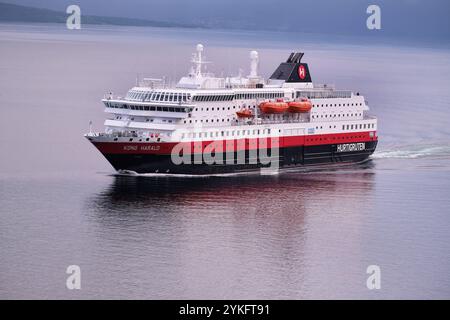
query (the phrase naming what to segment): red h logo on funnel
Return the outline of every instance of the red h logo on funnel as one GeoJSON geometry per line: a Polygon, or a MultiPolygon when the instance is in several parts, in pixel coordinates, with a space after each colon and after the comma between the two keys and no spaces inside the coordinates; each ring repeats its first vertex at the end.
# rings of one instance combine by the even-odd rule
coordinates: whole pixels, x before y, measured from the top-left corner
{"type": "Polygon", "coordinates": [[[298,74],[300,79],[303,80],[305,79],[306,75],[306,70],[304,66],[302,65],[300,65],[298,69],[298,74]]]}

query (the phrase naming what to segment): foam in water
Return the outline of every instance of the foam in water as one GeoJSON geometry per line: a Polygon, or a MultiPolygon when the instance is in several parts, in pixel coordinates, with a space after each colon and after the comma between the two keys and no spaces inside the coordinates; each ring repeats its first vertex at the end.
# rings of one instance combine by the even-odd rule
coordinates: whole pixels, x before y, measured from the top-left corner
{"type": "Polygon", "coordinates": [[[377,151],[370,157],[373,159],[385,159],[389,158],[400,159],[412,159],[428,157],[446,156],[450,156],[450,146],[446,145],[443,146],[430,145],[426,146],[418,146],[400,147],[393,150],[387,150],[377,151]]]}

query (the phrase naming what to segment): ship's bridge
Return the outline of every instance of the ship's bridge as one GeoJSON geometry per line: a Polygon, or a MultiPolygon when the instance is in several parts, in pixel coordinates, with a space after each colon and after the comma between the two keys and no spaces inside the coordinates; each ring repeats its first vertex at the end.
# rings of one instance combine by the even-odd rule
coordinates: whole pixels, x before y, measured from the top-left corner
{"type": "Polygon", "coordinates": [[[156,88],[152,85],[148,85],[148,83],[144,86],[142,82],[139,82],[139,86],[134,87],[129,90],[125,97],[114,97],[111,93],[106,97],[102,101],[106,107],[105,112],[121,116],[151,117],[156,118],[181,119],[186,118],[195,106],[192,103],[192,95],[190,91],[173,88],[165,88],[165,86],[160,86],[160,88],[156,88]]]}
{"type": "Polygon", "coordinates": [[[187,91],[183,91],[178,89],[155,89],[143,87],[135,87],[128,91],[125,100],[131,101],[144,102],[170,103],[178,103],[176,104],[184,103],[188,103],[191,99],[191,93],[187,91]]]}

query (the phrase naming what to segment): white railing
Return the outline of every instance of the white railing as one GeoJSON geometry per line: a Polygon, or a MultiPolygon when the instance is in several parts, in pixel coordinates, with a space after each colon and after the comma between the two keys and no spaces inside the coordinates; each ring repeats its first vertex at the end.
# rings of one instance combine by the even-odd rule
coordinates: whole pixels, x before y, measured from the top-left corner
{"type": "Polygon", "coordinates": [[[147,78],[145,77],[141,79],[138,78],[137,81],[137,86],[140,87],[148,87],[152,89],[155,89],[166,88],[166,80],[165,78],[161,79],[157,78],[147,78]]]}
{"type": "Polygon", "coordinates": [[[294,123],[304,123],[309,122],[309,118],[296,118],[298,119],[291,118],[285,119],[287,118],[281,119],[269,119],[257,118],[259,119],[255,119],[244,121],[246,120],[241,120],[238,122],[232,122],[231,125],[234,126],[244,126],[248,125],[267,124],[273,124],[294,123]]]}
{"type": "Polygon", "coordinates": [[[314,89],[331,90],[335,90],[335,85],[333,84],[318,84],[314,83],[314,89]]]}

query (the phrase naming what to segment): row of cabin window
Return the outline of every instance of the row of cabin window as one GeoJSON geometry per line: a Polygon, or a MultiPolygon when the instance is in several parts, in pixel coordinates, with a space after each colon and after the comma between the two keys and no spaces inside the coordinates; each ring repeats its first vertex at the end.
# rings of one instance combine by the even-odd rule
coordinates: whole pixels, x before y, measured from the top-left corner
{"type": "Polygon", "coordinates": [[[203,138],[212,137],[210,138],[217,137],[223,137],[228,136],[226,137],[233,136],[231,137],[238,136],[246,136],[251,135],[251,133],[254,135],[266,134],[270,134],[271,133],[271,129],[255,129],[251,130],[221,131],[209,132],[189,133],[185,134],[185,133],[182,134],[182,138],[188,137],[189,138],[203,138]]]}
{"type": "Polygon", "coordinates": [[[277,98],[285,97],[283,92],[277,93],[267,93],[263,92],[265,93],[260,92],[262,93],[243,93],[231,95],[201,95],[195,96],[193,97],[193,101],[200,101],[204,102],[213,101],[231,101],[234,99],[253,99],[260,98],[264,99],[277,98]]]}
{"type": "Polygon", "coordinates": [[[339,137],[334,137],[336,136],[330,137],[323,137],[318,138],[316,137],[311,138],[307,138],[305,139],[307,142],[320,141],[340,140],[349,139],[349,138],[352,139],[365,138],[365,136],[363,135],[351,135],[353,136],[339,137]]]}
{"type": "Polygon", "coordinates": [[[350,106],[362,106],[362,103],[346,103],[348,104],[343,103],[341,104],[313,104],[313,107],[333,107],[350,106]]]}
{"type": "Polygon", "coordinates": [[[346,125],[342,125],[342,130],[349,130],[358,129],[358,125],[359,127],[359,129],[366,129],[375,128],[375,124],[373,123],[369,124],[364,124],[346,125]]]}
{"type": "MultiPolygon", "coordinates": [[[[162,119],[162,123],[163,122],[173,123],[173,120],[167,119],[162,119]]],[[[144,122],[154,122],[154,119],[148,118],[144,119],[147,120],[144,122]]],[[[115,119],[118,120],[122,120],[122,116],[116,116],[115,119]]],[[[136,119],[133,117],[131,117],[130,120],[133,121],[136,119]]]]}
{"type": "MultiPolygon", "coordinates": [[[[217,108],[212,107],[211,110],[212,111],[216,111],[214,110],[220,111],[222,109],[224,112],[226,109],[229,110],[232,108],[232,109],[241,108],[241,107],[237,106],[239,107],[234,106],[232,107],[215,107],[217,108]]],[[[199,111],[198,110],[202,111],[204,110],[209,111],[209,108],[195,108],[195,111],[199,111]]],[[[254,109],[257,107],[255,106],[248,106],[248,108],[252,108],[254,109]]]]}
{"type": "MultiPolygon", "coordinates": [[[[229,119],[231,118],[226,119],[222,118],[223,119],[215,119],[217,121],[214,121],[214,119],[207,119],[205,121],[206,123],[211,122],[211,123],[216,122],[220,122],[220,120],[225,123],[225,119],[228,122],[232,121],[229,119]]],[[[190,120],[184,120],[184,123],[191,123],[195,122],[195,123],[199,122],[203,123],[203,119],[199,119],[201,120],[194,120],[196,121],[190,120]]],[[[152,122],[155,120],[148,118],[146,118],[146,122],[152,122]]],[[[164,119],[161,121],[171,123],[173,122],[172,120],[168,120],[164,119]]],[[[118,120],[122,120],[122,116],[116,116],[115,119],[118,120]]],[[[136,119],[133,117],[129,120],[133,121],[136,119]]],[[[237,122],[238,120],[236,119],[235,121],[237,122]]]]}
{"type": "MultiPolygon", "coordinates": [[[[347,130],[358,129],[358,124],[354,124],[356,125],[342,125],[342,130],[347,130]]],[[[373,123],[371,124],[359,124],[359,129],[367,129],[374,128],[374,124],[373,123]]],[[[317,126],[314,128],[319,129],[323,129],[323,126],[317,126]]],[[[329,129],[336,128],[336,125],[333,126],[331,125],[330,124],[329,129]]]]}
{"type": "Polygon", "coordinates": [[[188,112],[191,110],[188,108],[170,107],[150,106],[131,105],[123,104],[122,105],[116,104],[108,104],[108,107],[113,108],[126,109],[144,111],[156,111],[177,112],[188,112]]]}
{"type": "Polygon", "coordinates": [[[302,97],[306,97],[310,99],[334,98],[351,98],[351,92],[349,91],[329,91],[331,92],[325,91],[316,92],[312,91],[297,91],[296,96],[297,98],[302,97]]]}
{"type": "Polygon", "coordinates": [[[234,96],[232,95],[199,95],[193,97],[193,101],[229,101],[233,100],[234,96]]]}
{"type": "MultiPolygon", "coordinates": [[[[329,129],[336,128],[336,125],[332,126],[331,124],[329,127],[329,129]]],[[[321,127],[317,126],[314,128],[318,129],[321,128],[319,129],[323,129],[323,126],[319,126],[321,127]]]]}
{"type": "MultiPolygon", "coordinates": [[[[221,119],[207,119],[205,121],[206,123],[211,122],[211,123],[216,122],[220,122],[220,120],[223,122],[225,122],[225,121],[229,122],[231,121],[230,118],[225,119],[223,118],[221,119]]],[[[184,120],[184,123],[193,123],[193,120],[184,120]]],[[[195,123],[199,122],[203,123],[204,122],[203,119],[199,119],[201,120],[195,120],[195,123]]],[[[238,122],[237,118],[235,121],[238,122]]]]}
{"type": "Polygon", "coordinates": [[[132,91],[127,94],[126,100],[127,99],[133,100],[150,101],[154,101],[177,102],[187,102],[190,98],[190,94],[186,93],[176,93],[154,92],[136,92],[132,91]]]}
{"type": "Polygon", "coordinates": [[[234,95],[235,99],[251,99],[262,98],[267,99],[280,98],[284,97],[284,92],[260,92],[256,93],[239,93],[234,95]]]}
{"type": "MultiPolygon", "coordinates": [[[[153,92],[146,92],[132,91],[128,93],[126,98],[131,100],[152,101],[180,102],[187,102],[190,98],[190,94],[186,93],[175,93],[153,92]]],[[[246,93],[231,95],[204,95],[194,96],[193,101],[230,101],[234,99],[250,99],[263,98],[267,99],[274,98],[279,98],[284,97],[283,91],[278,93],[246,93]]]]}
{"type": "MultiPolygon", "coordinates": [[[[352,116],[362,116],[362,113],[357,113],[353,114],[347,114],[347,117],[352,116]]],[[[341,117],[341,114],[335,114],[333,115],[329,115],[330,118],[341,117]]],[[[321,118],[328,118],[328,115],[320,115],[320,119],[321,118]]],[[[319,116],[317,115],[312,115],[312,118],[317,118],[315,119],[319,118],[319,116]]],[[[346,115],[342,115],[343,117],[346,115]]]]}

